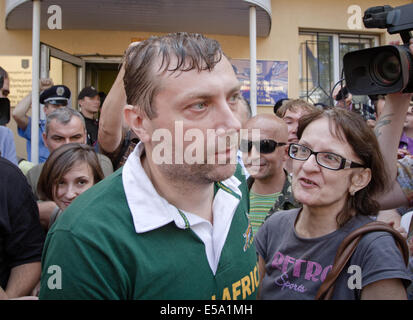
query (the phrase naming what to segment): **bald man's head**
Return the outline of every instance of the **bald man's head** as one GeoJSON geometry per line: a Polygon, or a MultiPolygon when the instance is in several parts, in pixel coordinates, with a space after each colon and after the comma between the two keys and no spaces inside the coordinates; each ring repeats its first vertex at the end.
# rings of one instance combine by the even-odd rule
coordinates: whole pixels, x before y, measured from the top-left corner
{"type": "Polygon", "coordinates": [[[283,166],[287,156],[286,152],[288,136],[288,131],[287,126],[283,120],[274,114],[259,114],[248,120],[245,126],[246,131],[248,131],[248,144],[251,149],[249,152],[243,152],[243,160],[246,168],[253,178],[264,181],[265,180],[269,180],[276,175],[283,174],[283,166]],[[257,130],[259,130],[259,137],[257,134],[257,130]]]}
{"type": "Polygon", "coordinates": [[[287,142],[288,136],[288,131],[287,126],[283,120],[277,116],[273,114],[260,114],[251,118],[247,121],[245,125],[245,129],[260,129],[260,133],[264,134],[270,137],[278,142],[287,142]]]}

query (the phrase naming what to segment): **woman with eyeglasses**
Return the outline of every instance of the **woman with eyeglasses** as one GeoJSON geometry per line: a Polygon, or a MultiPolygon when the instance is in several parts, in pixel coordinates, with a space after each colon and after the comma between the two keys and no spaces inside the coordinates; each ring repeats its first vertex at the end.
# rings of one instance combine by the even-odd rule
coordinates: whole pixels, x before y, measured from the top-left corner
{"type": "MultiPolygon", "coordinates": [[[[303,208],[283,211],[271,216],[258,231],[255,241],[259,255],[259,263],[261,279],[260,299],[313,299],[332,266],[337,249],[343,239],[353,230],[372,221],[371,216],[378,214],[379,206],[374,197],[383,192],[386,185],[385,169],[377,141],[372,131],[357,113],[337,108],[333,108],[322,111],[316,111],[302,117],[299,124],[298,134],[299,141],[289,145],[289,155],[293,160],[293,173],[292,186],[295,199],[303,204],[303,208]]],[[[406,299],[406,287],[410,281],[402,256],[394,241],[393,236],[385,232],[373,232],[364,236],[360,242],[349,263],[339,275],[332,298],[348,300],[367,299],[406,299]]]]}

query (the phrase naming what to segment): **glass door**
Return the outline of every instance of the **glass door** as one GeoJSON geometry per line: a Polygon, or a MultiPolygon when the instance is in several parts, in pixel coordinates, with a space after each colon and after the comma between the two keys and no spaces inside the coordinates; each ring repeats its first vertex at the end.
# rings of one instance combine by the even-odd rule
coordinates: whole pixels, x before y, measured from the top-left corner
{"type": "Polygon", "coordinates": [[[74,109],[78,109],[77,98],[79,92],[85,85],[85,64],[84,60],[80,58],[58,49],[42,43],[41,45],[40,66],[40,72],[41,78],[51,78],[55,85],[63,84],[69,88],[71,92],[71,98],[69,103],[74,109]]]}

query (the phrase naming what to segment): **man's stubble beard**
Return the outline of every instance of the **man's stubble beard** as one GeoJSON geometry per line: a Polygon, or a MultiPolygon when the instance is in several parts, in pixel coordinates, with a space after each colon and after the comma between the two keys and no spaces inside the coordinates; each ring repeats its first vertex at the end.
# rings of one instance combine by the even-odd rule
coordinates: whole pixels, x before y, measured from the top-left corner
{"type": "Polygon", "coordinates": [[[175,182],[173,183],[181,182],[187,185],[194,185],[210,184],[216,182],[223,181],[231,177],[235,172],[236,168],[236,164],[187,164],[163,164],[159,165],[159,170],[170,180],[175,182]]]}

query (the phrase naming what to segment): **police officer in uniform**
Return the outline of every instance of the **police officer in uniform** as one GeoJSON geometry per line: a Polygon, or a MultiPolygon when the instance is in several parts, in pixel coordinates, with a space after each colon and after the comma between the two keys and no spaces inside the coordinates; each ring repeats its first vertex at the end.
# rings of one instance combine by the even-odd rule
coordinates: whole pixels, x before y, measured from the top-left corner
{"type": "MultiPolygon", "coordinates": [[[[63,85],[54,85],[50,79],[41,79],[40,84],[40,89],[44,90],[40,96],[39,102],[44,105],[43,109],[46,116],[57,108],[67,105],[71,95],[69,88],[63,85]]],[[[16,107],[13,112],[13,117],[17,123],[19,135],[27,140],[27,150],[28,160],[31,161],[31,119],[33,119],[26,114],[31,106],[31,93],[29,93],[16,107]]],[[[45,161],[49,155],[49,151],[43,143],[42,134],[45,129],[46,120],[40,119],[39,122],[39,162],[41,163],[45,161]]]]}

